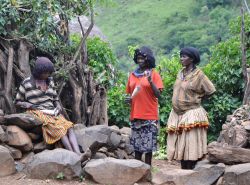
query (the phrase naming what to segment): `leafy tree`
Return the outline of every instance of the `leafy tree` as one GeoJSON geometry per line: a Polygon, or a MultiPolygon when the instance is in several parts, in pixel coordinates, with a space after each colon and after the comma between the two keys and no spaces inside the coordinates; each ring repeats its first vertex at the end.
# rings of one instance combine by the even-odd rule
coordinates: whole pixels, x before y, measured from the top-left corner
{"type": "MultiPolygon", "coordinates": [[[[10,1],[4,0],[0,0],[0,37],[1,41],[0,45],[1,55],[4,59],[4,65],[0,65],[0,78],[1,76],[0,86],[2,87],[5,80],[11,81],[5,86],[3,101],[0,102],[0,108],[4,109],[6,113],[11,113],[15,112],[13,103],[14,91],[9,91],[18,87],[21,80],[26,77],[31,75],[32,61],[35,57],[43,55],[49,57],[56,67],[56,77],[60,79],[57,84],[59,96],[64,97],[60,100],[65,108],[73,111],[64,112],[66,117],[77,123],[82,123],[86,125],[102,124],[107,122],[105,97],[106,99],[105,83],[112,82],[108,67],[110,62],[110,70],[112,70],[112,66],[115,62],[115,58],[108,44],[97,39],[87,41],[89,43],[88,47],[90,50],[89,57],[86,56],[86,39],[93,26],[94,12],[95,3],[104,3],[108,1],[104,0],[70,0],[66,1],[62,0],[30,0],[16,0],[10,1]],[[77,38],[77,36],[70,36],[68,25],[70,20],[80,15],[90,15],[91,23],[87,31],[82,30],[82,36],[77,38]],[[89,68],[97,68],[100,67],[108,69],[104,76],[107,77],[106,82],[93,80],[92,73],[89,68]],[[3,66],[7,63],[9,67],[7,74],[2,72],[6,70],[3,66]],[[92,61],[100,62],[95,66],[92,61]],[[10,53],[6,58],[5,53],[10,53]],[[88,60],[92,62],[88,66],[88,60]],[[98,59],[94,56],[99,54],[98,59]],[[11,83],[13,78],[15,84],[11,83]],[[99,48],[96,52],[94,48],[99,48]]],[[[2,92],[0,98],[2,100],[2,92]]]]}

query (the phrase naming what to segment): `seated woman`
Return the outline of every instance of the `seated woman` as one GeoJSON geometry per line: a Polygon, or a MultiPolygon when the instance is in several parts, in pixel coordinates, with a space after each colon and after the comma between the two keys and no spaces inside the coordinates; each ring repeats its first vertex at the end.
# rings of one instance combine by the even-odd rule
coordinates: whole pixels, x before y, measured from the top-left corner
{"type": "Polygon", "coordinates": [[[73,123],[65,119],[63,115],[59,112],[63,109],[61,108],[57,94],[54,88],[54,84],[53,80],[50,76],[54,71],[54,67],[52,62],[48,58],[44,57],[40,57],[36,60],[34,68],[32,72],[32,76],[25,79],[21,84],[19,88],[18,92],[16,96],[16,105],[21,107],[27,109],[27,113],[31,114],[40,120],[43,124],[42,128],[44,141],[48,144],[52,144],[60,140],[61,140],[65,148],[76,153],[80,154],[79,145],[78,145],[76,137],[72,128],[73,123]]]}

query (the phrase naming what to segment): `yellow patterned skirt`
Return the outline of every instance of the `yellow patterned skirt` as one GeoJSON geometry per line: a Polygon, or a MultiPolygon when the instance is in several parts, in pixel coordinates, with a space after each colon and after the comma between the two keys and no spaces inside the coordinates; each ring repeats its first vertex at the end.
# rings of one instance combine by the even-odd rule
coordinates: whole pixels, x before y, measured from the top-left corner
{"type": "Polygon", "coordinates": [[[28,110],[27,113],[31,114],[41,121],[43,123],[42,128],[44,141],[49,144],[52,144],[56,142],[62,138],[63,136],[67,134],[67,130],[72,127],[73,127],[73,123],[65,119],[61,114],[58,116],[52,116],[44,113],[38,110],[28,110]]]}
{"type": "Polygon", "coordinates": [[[175,159],[176,160],[197,160],[203,157],[203,155],[207,153],[207,129],[209,125],[207,116],[207,112],[202,107],[197,108],[189,110],[183,114],[179,116],[173,109],[171,112],[168,120],[167,127],[168,136],[167,141],[167,155],[169,160],[175,159]]]}

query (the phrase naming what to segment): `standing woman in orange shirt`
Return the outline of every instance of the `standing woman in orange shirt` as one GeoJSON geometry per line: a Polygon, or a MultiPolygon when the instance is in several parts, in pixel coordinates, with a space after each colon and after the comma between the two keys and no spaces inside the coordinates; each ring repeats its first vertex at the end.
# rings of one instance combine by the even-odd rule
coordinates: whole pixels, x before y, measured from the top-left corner
{"type": "Polygon", "coordinates": [[[134,63],[138,64],[138,68],[130,74],[127,84],[126,88],[126,92],[131,95],[127,99],[126,97],[125,102],[130,104],[131,108],[130,117],[131,125],[131,129],[132,133],[130,143],[134,147],[135,155],[135,159],[141,160],[143,152],[145,155],[145,163],[151,165],[152,157],[152,152],[156,150],[157,146],[157,135],[158,131],[157,127],[158,123],[158,98],[160,97],[160,93],[163,88],[163,84],[160,75],[152,68],[155,68],[155,59],[152,52],[150,48],[144,46],[139,49],[136,49],[134,55],[134,63]]]}

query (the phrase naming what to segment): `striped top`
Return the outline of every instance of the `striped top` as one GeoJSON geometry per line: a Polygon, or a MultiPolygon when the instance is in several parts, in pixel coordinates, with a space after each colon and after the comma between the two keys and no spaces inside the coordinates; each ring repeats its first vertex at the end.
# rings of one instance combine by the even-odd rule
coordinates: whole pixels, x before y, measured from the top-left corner
{"type": "Polygon", "coordinates": [[[189,110],[200,107],[202,98],[209,95],[213,94],[216,90],[213,84],[203,72],[198,68],[197,68],[189,74],[183,79],[183,70],[179,72],[174,87],[172,101],[173,109],[174,109],[176,113],[181,114],[185,113],[188,109],[189,110]]]}
{"type": "Polygon", "coordinates": [[[41,110],[45,110],[46,109],[51,110],[55,108],[54,103],[54,102],[59,100],[56,92],[54,88],[54,83],[52,78],[50,76],[48,80],[47,79],[48,89],[45,91],[43,91],[36,87],[35,80],[33,76],[26,78],[21,84],[19,88],[18,92],[16,96],[16,102],[20,101],[21,102],[27,102],[35,105],[37,109],[41,110]]]}

